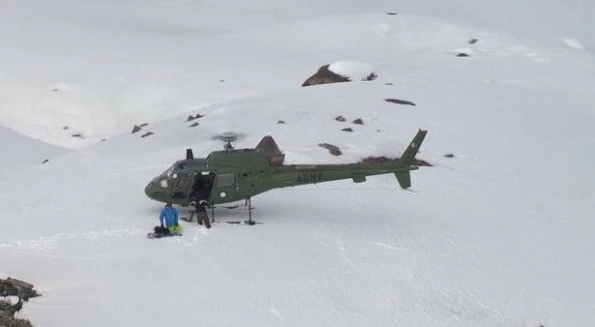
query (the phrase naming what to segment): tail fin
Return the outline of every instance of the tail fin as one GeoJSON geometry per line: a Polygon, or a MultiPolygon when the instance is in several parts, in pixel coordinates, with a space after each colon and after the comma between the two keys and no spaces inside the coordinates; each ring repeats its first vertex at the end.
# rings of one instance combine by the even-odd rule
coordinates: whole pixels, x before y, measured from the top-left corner
{"type": "Polygon", "coordinates": [[[420,129],[400,158],[395,162],[398,164],[398,168],[394,172],[399,184],[403,189],[407,189],[411,186],[410,171],[418,168],[413,166],[412,167],[413,162],[418,151],[428,131],[420,129]]]}
{"type": "Polygon", "coordinates": [[[416,155],[427,133],[427,131],[420,129],[407,148],[401,157],[398,161],[398,163],[404,166],[408,166],[412,165],[416,155]]]}

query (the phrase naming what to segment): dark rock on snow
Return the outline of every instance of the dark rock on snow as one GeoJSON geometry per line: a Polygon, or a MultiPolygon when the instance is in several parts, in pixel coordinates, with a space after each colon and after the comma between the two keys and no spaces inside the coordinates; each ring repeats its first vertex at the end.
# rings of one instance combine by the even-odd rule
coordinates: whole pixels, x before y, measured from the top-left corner
{"type": "Polygon", "coordinates": [[[415,106],[416,104],[410,101],[406,100],[397,99],[393,98],[388,98],[384,100],[387,102],[396,104],[411,105],[415,106]]]}
{"type": "Polygon", "coordinates": [[[155,134],[152,132],[148,132],[142,135],[141,134],[141,138],[142,138],[155,134]]]}
{"type": "Polygon", "coordinates": [[[333,155],[338,156],[343,154],[337,146],[326,143],[320,143],[322,144],[318,144],[318,145],[327,149],[333,155]]]}
{"type": "Polygon", "coordinates": [[[311,76],[301,85],[302,87],[315,85],[335,83],[342,82],[349,82],[350,80],[349,78],[339,75],[329,70],[329,64],[321,66],[316,73],[311,76]]]}
{"type": "Polygon", "coordinates": [[[32,327],[32,324],[28,320],[16,318],[15,319],[14,314],[22,309],[24,301],[28,301],[29,298],[36,297],[40,295],[34,290],[32,285],[21,280],[10,278],[4,279],[6,280],[0,279],[0,296],[4,297],[9,296],[17,296],[18,300],[17,303],[13,304],[7,301],[0,301],[0,326],[11,327],[32,327]]]}

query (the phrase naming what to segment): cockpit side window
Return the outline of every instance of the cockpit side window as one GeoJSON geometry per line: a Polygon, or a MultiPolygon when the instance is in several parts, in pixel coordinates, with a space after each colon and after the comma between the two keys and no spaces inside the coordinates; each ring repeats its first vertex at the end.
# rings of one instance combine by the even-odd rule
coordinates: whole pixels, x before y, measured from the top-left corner
{"type": "Polygon", "coordinates": [[[178,182],[176,185],[176,189],[178,190],[182,190],[186,191],[190,190],[193,184],[194,180],[193,176],[191,174],[187,173],[180,173],[179,176],[178,182]]]}
{"type": "Polygon", "coordinates": [[[232,186],[235,182],[235,174],[233,173],[220,173],[222,174],[217,174],[216,181],[216,183],[217,187],[227,187],[232,186]]]}

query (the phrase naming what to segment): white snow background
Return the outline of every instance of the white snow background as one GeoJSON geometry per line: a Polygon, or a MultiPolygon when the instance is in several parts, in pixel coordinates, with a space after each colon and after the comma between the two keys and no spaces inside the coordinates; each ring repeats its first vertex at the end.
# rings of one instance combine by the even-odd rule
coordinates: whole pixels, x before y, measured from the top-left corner
{"type": "MultiPolygon", "coordinates": [[[[0,2],[0,275],[19,278],[34,284],[43,296],[30,300],[18,315],[40,326],[331,326],[595,326],[595,172],[595,73],[593,1],[398,1],[268,0],[250,1],[30,0],[0,2]],[[348,163],[371,155],[398,156],[420,127],[429,131],[418,157],[435,165],[412,172],[413,188],[401,191],[394,175],[376,176],[361,184],[343,181],[271,191],[253,198],[255,219],[263,223],[253,227],[216,224],[210,230],[184,221],[185,234],[178,238],[148,240],[144,235],[156,225],[161,204],[145,197],[144,186],[192,147],[199,157],[223,146],[211,136],[231,130],[245,135],[235,147],[254,147],[263,136],[272,135],[286,155],[286,163],[348,163]],[[363,63],[379,76],[374,81],[298,87],[321,66],[339,61],[363,63]],[[333,156],[318,143],[339,145],[344,155],[333,156]],[[387,103],[386,98],[409,100],[416,106],[387,103]],[[198,113],[204,115],[193,128],[185,119],[198,113]],[[149,123],[139,133],[131,134],[133,124],[149,123]],[[364,125],[351,123],[359,117],[364,125]],[[347,122],[334,120],[341,114],[347,122]],[[471,57],[456,57],[462,51],[471,57]]],[[[222,209],[215,214],[218,221],[245,219],[247,211],[222,209]]]]}

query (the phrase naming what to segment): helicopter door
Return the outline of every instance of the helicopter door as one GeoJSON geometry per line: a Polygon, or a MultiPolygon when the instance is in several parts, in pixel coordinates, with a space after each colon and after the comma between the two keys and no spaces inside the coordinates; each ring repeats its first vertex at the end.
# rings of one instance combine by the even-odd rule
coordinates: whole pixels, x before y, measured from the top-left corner
{"type": "Polygon", "coordinates": [[[183,199],[188,197],[188,193],[190,190],[193,183],[193,178],[192,174],[183,172],[178,174],[172,194],[172,198],[179,199],[183,199]]]}
{"type": "Polygon", "coordinates": [[[219,203],[231,202],[234,198],[236,190],[236,175],[233,173],[220,173],[216,174],[214,191],[211,196],[213,200],[219,203]]]}
{"type": "Polygon", "coordinates": [[[206,200],[210,199],[215,179],[215,172],[202,171],[204,172],[199,172],[194,175],[191,186],[191,191],[189,195],[193,200],[206,199],[206,200]]]}

